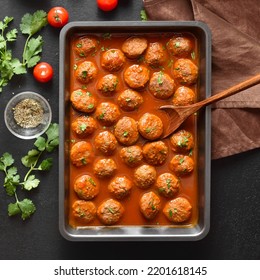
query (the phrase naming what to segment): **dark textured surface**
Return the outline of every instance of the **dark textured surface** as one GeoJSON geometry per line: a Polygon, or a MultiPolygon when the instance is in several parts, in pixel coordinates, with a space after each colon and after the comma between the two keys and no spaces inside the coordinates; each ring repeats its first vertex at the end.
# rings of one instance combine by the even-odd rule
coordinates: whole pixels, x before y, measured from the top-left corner
{"type": "MultiPolygon", "coordinates": [[[[37,211],[32,218],[24,222],[19,218],[8,218],[6,210],[7,204],[12,201],[6,195],[2,185],[0,189],[0,259],[127,259],[131,258],[146,259],[260,259],[260,149],[212,162],[211,211],[211,228],[207,237],[200,241],[194,242],[79,242],[67,242],[60,234],[58,228],[58,153],[54,155],[54,168],[48,173],[41,176],[41,184],[38,189],[29,194],[37,206],[37,211]]],[[[40,84],[34,81],[30,70],[27,75],[14,78],[8,87],[0,94],[0,116],[1,120],[0,125],[0,155],[7,151],[13,154],[17,162],[17,166],[23,170],[19,163],[19,159],[32,147],[33,141],[18,140],[8,132],[3,122],[3,113],[5,105],[13,94],[25,90],[31,90],[36,91],[45,96],[49,101],[54,113],[53,121],[58,123],[58,78],[59,30],[47,26],[41,33],[45,41],[42,59],[53,64],[55,75],[53,81],[49,84],[40,84]]],[[[102,20],[140,20],[139,14],[142,7],[142,0],[121,0],[117,9],[110,13],[103,13],[96,8],[96,2],[88,0],[47,1],[37,0],[32,1],[24,0],[1,0],[0,17],[1,21],[6,15],[15,17],[12,27],[18,27],[22,16],[27,12],[33,12],[38,9],[48,10],[53,6],[62,5],[70,11],[70,21],[87,20],[93,21],[102,20]]],[[[24,38],[21,34],[14,48],[14,56],[21,56],[21,46],[24,42],[24,38]]],[[[4,178],[1,172],[0,177],[1,186],[4,178]]]]}

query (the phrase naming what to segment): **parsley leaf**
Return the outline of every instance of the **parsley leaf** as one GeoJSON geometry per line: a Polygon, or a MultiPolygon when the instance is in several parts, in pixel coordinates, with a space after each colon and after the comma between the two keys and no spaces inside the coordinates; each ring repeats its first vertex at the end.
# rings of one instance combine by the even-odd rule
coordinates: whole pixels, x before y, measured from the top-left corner
{"type": "Polygon", "coordinates": [[[29,191],[30,190],[34,188],[37,188],[40,182],[40,180],[36,178],[35,179],[35,175],[30,175],[26,181],[22,183],[24,188],[25,189],[29,191]]]}
{"type": "Polygon", "coordinates": [[[22,33],[28,35],[24,48],[23,55],[23,65],[28,67],[29,68],[33,67],[34,66],[40,61],[40,57],[39,55],[42,51],[42,47],[43,41],[41,35],[36,38],[32,38],[33,35],[38,32],[45,26],[48,24],[47,18],[47,14],[44,10],[39,10],[32,14],[27,13],[23,16],[21,20],[20,29],[22,33]]]}
{"type": "Polygon", "coordinates": [[[32,36],[36,33],[40,31],[42,28],[48,24],[47,19],[47,14],[46,12],[42,10],[39,10],[32,14],[30,14],[28,13],[23,16],[21,20],[20,29],[23,34],[28,34],[26,35],[32,36]]]}
{"type": "Polygon", "coordinates": [[[53,164],[53,160],[52,158],[48,158],[48,159],[43,160],[39,166],[38,169],[41,170],[47,171],[51,169],[49,168],[51,168],[53,164]]]}
{"type": "Polygon", "coordinates": [[[28,199],[25,199],[21,201],[16,200],[18,201],[15,203],[10,203],[8,206],[8,214],[9,216],[13,216],[19,214],[21,214],[22,219],[24,220],[30,217],[36,210],[36,208],[32,201],[28,199]]]}
{"type": "Polygon", "coordinates": [[[26,63],[28,68],[32,68],[34,66],[39,62],[41,58],[39,54],[42,52],[42,48],[43,42],[42,36],[39,35],[37,38],[32,38],[29,40],[23,57],[26,63]]]}
{"type": "Polygon", "coordinates": [[[46,150],[49,152],[52,152],[59,144],[59,128],[58,124],[54,124],[56,123],[52,124],[51,124],[46,132],[47,136],[46,150]]]}
{"type": "Polygon", "coordinates": [[[147,21],[148,19],[146,12],[143,8],[140,12],[140,17],[142,21],[147,21]]]}
{"type": "Polygon", "coordinates": [[[5,171],[7,167],[11,166],[14,162],[14,160],[11,154],[7,153],[4,153],[0,159],[0,170],[5,171]]]}

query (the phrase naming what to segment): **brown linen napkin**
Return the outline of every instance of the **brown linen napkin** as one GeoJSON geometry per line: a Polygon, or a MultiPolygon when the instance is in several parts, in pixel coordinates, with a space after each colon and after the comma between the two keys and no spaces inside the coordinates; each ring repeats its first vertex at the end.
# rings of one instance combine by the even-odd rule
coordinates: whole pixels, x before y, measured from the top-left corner
{"type": "MultiPolygon", "coordinates": [[[[260,9],[259,0],[231,0],[227,1],[209,0],[143,0],[145,9],[147,13],[149,20],[193,20],[205,22],[211,30],[212,34],[212,94],[215,94],[227,88],[255,75],[260,72],[260,9]]],[[[212,113],[212,159],[217,159],[260,147],[260,84],[244,91],[218,102],[213,106],[212,113]]]]}

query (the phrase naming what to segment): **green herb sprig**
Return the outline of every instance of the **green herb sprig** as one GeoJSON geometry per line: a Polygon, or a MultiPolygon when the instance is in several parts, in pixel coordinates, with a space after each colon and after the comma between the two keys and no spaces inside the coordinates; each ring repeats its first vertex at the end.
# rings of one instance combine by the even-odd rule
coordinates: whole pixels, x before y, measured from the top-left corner
{"type": "Polygon", "coordinates": [[[27,39],[24,46],[23,56],[22,54],[23,60],[22,64],[25,68],[26,67],[30,68],[36,65],[40,60],[40,55],[39,55],[42,51],[43,40],[41,35],[40,37],[40,35],[36,38],[32,37],[44,27],[48,24],[47,18],[47,14],[45,11],[41,10],[37,10],[35,13],[31,14],[28,13],[23,16],[21,20],[20,29],[22,33],[23,34],[28,35],[27,39]]]}
{"type": "Polygon", "coordinates": [[[148,19],[148,17],[145,10],[143,8],[140,12],[140,15],[141,21],[147,21],[148,19]]]}
{"type": "Polygon", "coordinates": [[[43,40],[41,35],[35,38],[33,36],[43,28],[43,27],[47,25],[47,13],[41,10],[39,10],[32,14],[27,13],[22,17],[20,26],[20,30],[24,35],[28,35],[24,47],[22,57],[22,62],[17,58],[13,58],[12,51],[9,47],[9,44],[17,40],[18,31],[16,28],[10,29],[10,25],[14,18],[6,16],[0,23],[0,91],[2,93],[3,87],[7,85],[14,75],[18,75],[27,73],[27,69],[35,66],[40,60],[40,54],[42,51],[43,40]]]}
{"type": "Polygon", "coordinates": [[[46,137],[39,136],[34,143],[35,148],[31,150],[24,156],[21,159],[22,164],[29,169],[25,175],[23,180],[21,180],[21,177],[18,173],[18,171],[14,164],[15,161],[13,157],[10,153],[4,153],[0,159],[0,171],[3,171],[5,175],[4,184],[5,189],[8,196],[15,196],[15,203],[10,203],[8,206],[8,216],[20,215],[23,220],[28,218],[36,211],[36,207],[30,199],[26,198],[20,201],[17,194],[17,189],[20,185],[21,190],[31,191],[30,190],[37,188],[41,181],[31,172],[36,171],[47,171],[51,169],[54,160],[50,157],[39,162],[45,152],[51,153],[58,147],[59,143],[59,128],[58,124],[53,123],[55,124],[51,124],[46,132],[46,137]]]}

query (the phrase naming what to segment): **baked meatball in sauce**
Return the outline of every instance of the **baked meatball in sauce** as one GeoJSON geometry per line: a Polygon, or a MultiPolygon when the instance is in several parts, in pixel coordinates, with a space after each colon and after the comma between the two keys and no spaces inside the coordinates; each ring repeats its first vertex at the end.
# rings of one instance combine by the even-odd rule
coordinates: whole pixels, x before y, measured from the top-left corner
{"type": "Polygon", "coordinates": [[[88,116],[79,116],[72,122],[71,127],[72,130],[78,137],[83,138],[93,134],[94,132],[97,128],[97,124],[96,120],[92,117],[88,116]]]}
{"type": "Polygon", "coordinates": [[[174,174],[168,173],[164,173],[160,175],[159,175],[156,181],[156,187],[158,191],[159,194],[167,198],[171,198],[178,194],[180,189],[181,183],[179,179],[174,174]]]}
{"type": "Polygon", "coordinates": [[[117,49],[110,49],[102,53],[101,58],[101,66],[105,69],[110,72],[114,72],[118,71],[122,68],[125,63],[126,60],[124,54],[121,50],[117,49]]]}
{"type": "Polygon", "coordinates": [[[120,108],[125,111],[133,111],[139,109],[139,107],[143,104],[144,100],[141,94],[131,89],[126,89],[118,96],[117,101],[120,108]]]}
{"type": "Polygon", "coordinates": [[[135,185],[139,188],[144,189],[151,187],[155,182],[156,181],[157,173],[156,169],[153,166],[145,164],[137,168],[134,173],[134,181],[135,185]]]}
{"type": "Polygon", "coordinates": [[[107,126],[111,126],[115,124],[118,120],[121,114],[119,109],[117,105],[113,103],[109,102],[102,102],[97,106],[95,114],[96,118],[102,125],[107,126]]]}
{"type": "Polygon", "coordinates": [[[118,144],[118,143],[115,137],[111,132],[107,131],[102,131],[104,132],[101,132],[95,137],[94,142],[95,148],[100,152],[105,155],[112,155],[117,148],[118,144]]]}
{"type": "Polygon", "coordinates": [[[190,39],[186,37],[182,37],[178,36],[179,37],[174,37],[169,40],[166,45],[166,47],[168,51],[171,55],[181,57],[185,57],[189,56],[192,50],[192,43],[190,39]]]}
{"type": "Polygon", "coordinates": [[[114,133],[116,138],[121,144],[129,146],[130,145],[134,144],[138,140],[139,136],[138,128],[137,127],[137,123],[133,118],[125,116],[118,121],[115,126],[114,133]]]}
{"type": "Polygon", "coordinates": [[[163,131],[163,123],[161,119],[157,116],[153,114],[149,113],[145,113],[145,114],[141,116],[138,122],[138,129],[141,135],[145,138],[149,140],[155,140],[159,138],[162,135],[163,131]]]}
{"type": "Polygon", "coordinates": [[[169,167],[176,175],[181,177],[190,174],[194,169],[194,163],[193,159],[190,156],[179,154],[177,155],[176,155],[171,159],[169,167]]]}
{"type": "Polygon", "coordinates": [[[85,36],[77,39],[74,43],[73,48],[75,52],[79,57],[83,58],[96,52],[97,50],[98,45],[98,41],[96,38],[87,36],[85,36]]]}
{"type": "Polygon", "coordinates": [[[149,43],[149,44],[144,57],[146,63],[150,66],[154,67],[158,67],[164,63],[166,59],[164,48],[164,47],[161,43],[157,42],[152,42],[154,43],[149,43]]]}
{"type": "Polygon", "coordinates": [[[94,203],[90,201],[81,200],[77,200],[73,203],[72,208],[72,213],[75,218],[81,222],[88,224],[94,220],[96,216],[96,208],[94,203]]]}
{"type": "Polygon", "coordinates": [[[178,106],[183,106],[190,105],[194,103],[195,103],[195,94],[193,90],[191,88],[183,86],[181,86],[177,88],[173,96],[173,97],[172,101],[173,105],[178,106]]]}
{"type": "Polygon", "coordinates": [[[93,149],[90,143],[86,141],[78,141],[80,142],[76,142],[72,147],[70,151],[70,159],[72,164],[78,167],[86,165],[92,162],[93,160],[94,154],[93,149]]]}
{"type": "Polygon", "coordinates": [[[198,68],[190,59],[180,58],[174,63],[173,68],[173,77],[181,84],[186,85],[190,85],[194,84],[197,80],[198,76],[198,68]]]}
{"type": "Polygon", "coordinates": [[[165,208],[164,206],[163,212],[167,219],[172,222],[176,223],[180,223],[188,221],[190,219],[192,211],[192,207],[190,203],[186,198],[182,197],[178,197],[166,203],[165,208]]]}
{"type": "Polygon", "coordinates": [[[105,225],[113,225],[117,223],[121,218],[123,215],[125,210],[121,203],[114,199],[108,199],[101,203],[97,210],[97,215],[100,221],[105,225]]]}
{"type": "Polygon", "coordinates": [[[150,192],[144,193],[141,197],[139,203],[139,207],[141,212],[146,219],[150,220],[154,219],[159,212],[161,207],[161,202],[159,197],[152,191],[150,192]]]}
{"type": "Polygon", "coordinates": [[[99,192],[99,185],[98,181],[91,176],[86,174],[87,175],[82,175],[75,180],[74,185],[74,190],[77,194],[77,195],[80,199],[89,200],[90,200],[97,196],[99,192]]]}
{"type": "Polygon", "coordinates": [[[132,145],[134,146],[125,147],[120,150],[120,157],[124,163],[131,167],[135,167],[139,165],[142,161],[143,157],[142,149],[141,147],[137,145],[132,145]]]}
{"type": "Polygon", "coordinates": [[[111,193],[111,195],[120,200],[128,196],[129,195],[132,188],[132,181],[130,180],[125,176],[117,176],[109,183],[108,188],[109,193],[111,193]]]}
{"type": "Polygon", "coordinates": [[[150,76],[150,72],[148,68],[144,66],[136,64],[130,66],[125,70],[124,75],[124,79],[127,84],[130,88],[137,89],[143,89],[146,85],[149,80],[150,76]]]}
{"type": "Polygon", "coordinates": [[[150,142],[146,143],[143,147],[143,155],[146,162],[152,165],[159,166],[157,165],[161,165],[166,161],[168,154],[168,148],[166,144],[162,141],[157,141],[155,142],[150,142]]]}
{"type": "Polygon", "coordinates": [[[161,71],[159,72],[154,72],[149,82],[149,89],[150,91],[153,95],[154,96],[159,99],[167,99],[173,95],[174,94],[175,84],[173,79],[167,74],[161,71]]]}
{"type": "Polygon", "coordinates": [[[105,178],[112,177],[115,173],[117,169],[117,166],[114,160],[110,158],[104,158],[97,160],[94,165],[94,169],[93,170],[95,175],[100,178],[105,178]]]}
{"type": "Polygon", "coordinates": [[[96,97],[92,96],[94,95],[88,91],[85,91],[81,89],[80,89],[73,91],[71,94],[70,99],[73,107],[79,111],[86,113],[90,113],[94,111],[96,109],[97,101],[96,97]]]}
{"type": "Polygon", "coordinates": [[[96,66],[93,62],[89,61],[84,61],[77,65],[75,72],[75,76],[78,81],[84,84],[87,84],[96,78],[98,73],[98,70],[96,66]]]}
{"type": "Polygon", "coordinates": [[[122,46],[122,50],[128,58],[133,59],[138,57],[142,55],[146,49],[148,45],[148,42],[146,38],[142,37],[130,37],[123,42],[122,46]]]}
{"type": "Polygon", "coordinates": [[[117,76],[113,74],[107,74],[100,79],[97,84],[97,89],[105,96],[109,96],[113,95],[116,91],[118,86],[119,81],[117,76]]]}
{"type": "Polygon", "coordinates": [[[176,132],[170,137],[170,141],[172,146],[173,151],[180,153],[190,153],[194,147],[194,139],[191,133],[190,132],[183,129],[176,132]]]}

